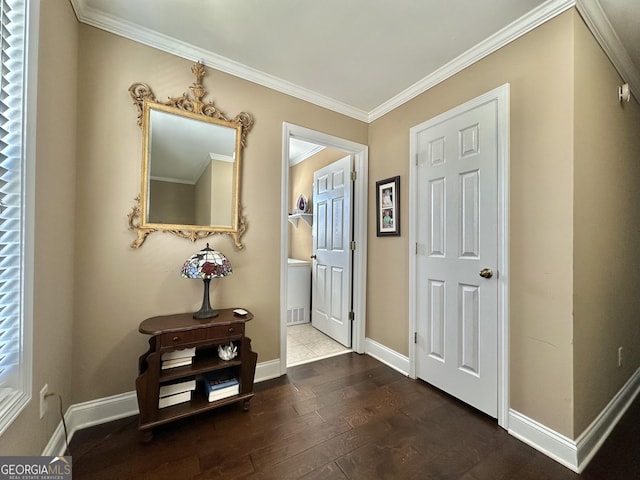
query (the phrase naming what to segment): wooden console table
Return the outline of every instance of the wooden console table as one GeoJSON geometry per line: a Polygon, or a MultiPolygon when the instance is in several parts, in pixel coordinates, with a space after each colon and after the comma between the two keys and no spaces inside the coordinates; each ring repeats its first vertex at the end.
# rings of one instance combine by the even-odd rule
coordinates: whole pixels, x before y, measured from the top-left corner
{"type": "Polygon", "coordinates": [[[249,409],[252,396],[257,354],[251,350],[251,339],[245,336],[245,323],[254,317],[250,312],[242,316],[234,314],[233,309],[222,309],[217,317],[202,320],[194,319],[192,313],[187,313],[153,317],[145,320],[139,326],[139,332],[152,336],[149,340],[149,350],[139,358],[139,375],[136,380],[136,389],[140,413],[138,429],[143,432],[145,441],[151,440],[153,433],[153,427],[224,405],[241,401],[245,411],[249,409]],[[239,393],[210,403],[202,385],[202,375],[214,372],[235,377],[239,382],[239,393]],[[190,400],[163,408],[159,407],[160,391],[161,386],[196,380],[196,389],[192,392],[190,400]],[[163,369],[162,356],[166,353],[195,348],[195,353],[190,364],[176,367],[163,369]],[[233,359],[226,361],[219,358],[217,349],[218,345],[227,345],[232,342],[239,354],[233,359]]]}

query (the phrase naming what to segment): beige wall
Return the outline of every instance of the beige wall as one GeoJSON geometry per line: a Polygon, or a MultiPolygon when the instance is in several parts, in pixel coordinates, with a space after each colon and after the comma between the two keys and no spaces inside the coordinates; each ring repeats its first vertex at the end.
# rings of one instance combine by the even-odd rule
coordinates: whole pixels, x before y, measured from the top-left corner
{"type": "Polygon", "coordinates": [[[68,0],[48,0],[41,2],[37,102],[35,245],[34,324],[32,401],[0,438],[0,455],[40,455],[60,421],[57,397],[50,398],[48,411],[43,419],[39,419],[39,391],[46,382],[50,392],[56,392],[62,395],[65,411],[72,401],[71,384],[72,360],[72,323],[75,214],[75,178],[76,106],[78,25],[68,0]]]}
{"type": "MultiPolygon", "coordinates": [[[[409,128],[502,84],[511,83],[510,212],[510,331],[511,407],[561,433],[575,438],[638,366],[638,326],[629,313],[638,309],[631,287],[639,281],[632,267],[638,241],[632,207],[640,196],[630,179],[637,179],[638,104],[612,105],[606,92],[619,82],[572,9],[369,125],[207,68],[204,84],[217,107],[231,115],[247,110],[256,118],[244,152],[242,202],[249,226],[240,252],[226,236],[207,240],[231,259],[235,274],[212,285],[212,302],[216,307],[243,306],[255,312],[247,330],[261,363],[279,357],[280,182],[282,122],[289,122],[370,146],[367,336],[403,354],[408,352],[408,276],[407,213],[409,128]],[[401,175],[402,237],[375,237],[375,180],[401,175]],[[617,370],[617,345],[625,346],[625,366],[617,370]],[[614,125],[619,133],[598,138],[596,133],[614,125]],[[572,315],[575,306],[575,339],[572,315]]],[[[137,332],[139,322],[149,316],[198,309],[202,284],[180,278],[179,269],[186,258],[205,245],[154,232],[138,251],[129,247],[135,235],[127,229],[127,216],[140,190],[141,133],[127,88],[134,82],[147,82],[160,100],[184,92],[193,81],[191,62],[83,25],[79,27],[67,0],[42,1],[37,145],[36,268],[41,265],[36,282],[34,394],[47,382],[51,391],[62,392],[66,405],[132,391],[137,373],[137,358],[146,348],[147,338],[137,332]]],[[[55,408],[40,422],[36,400],[0,439],[1,454],[39,454],[57,425],[55,408]]]]}
{"type": "Polygon", "coordinates": [[[403,354],[408,354],[408,216],[409,128],[507,82],[511,85],[510,115],[510,330],[510,399],[512,408],[568,436],[573,434],[572,387],[573,364],[572,357],[572,147],[573,11],[568,11],[371,124],[368,143],[370,151],[369,225],[375,226],[375,181],[396,175],[401,175],[401,237],[376,237],[374,228],[369,228],[368,247],[367,336],[403,354]]]}
{"type": "MultiPolygon", "coordinates": [[[[573,431],[572,348],[572,117],[573,53],[573,13],[569,11],[380,119],[370,126],[209,69],[204,81],[218,107],[231,114],[246,110],[253,114],[257,122],[249,135],[244,161],[243,202],[249,223],[244,252],[236,252],[228,238],[213,238],[212,246],[230,256],[235,275],[212,286],[212,301],[219,306],[246,306],[257,315],[248,328],[261,362],[279,357],[278,269],[280,198],[281,129],[283,120],[370,145],[370,225],[374,225],[374,184],[379,179],[401,174],[402,205],[407,205],[408,128],[504,83],[511,83],[511,363],[511,407],[570,437],[573,431]]],[[[140,130],[135,126],[135,112],[126,90],[133,81],[149,82],[159,99],[182,91],[191,83],[190,62],[119,38],[92,28],[81,26],[80,65],[85,77],[81,87],[79,157],[86,160],[79,165],[78,224],[87,224],[91,218],[101,218],[91,231],[78,230],[78,278],[91,276],[95,281],[79,283],[76,295],[74,400],[81,401],[132,390],[137,358],[147,340],[136,332],[138,323],[148,316],[198,308],[200,286],[179,277],[178,268],[199,247],[166,234],[154,233],[139,250],[128,249],[134,234],[126,230],[126,216],[139,189],[140,130]],[[94,312],[88,319],[80,312],[94,312]]],[[[408,349],[408,283],[407,208],[402,208],[403,236],[376,238],[374,228],[369,229],[369,263],[367,336],[405,355],[408,349]],[[385,302],[380,292],[397,301],[385,302]]]]}
{"type": "Polygon", "coordinates": [[[574,316],[575,436],[579,435],[598,415],[640,365],[640,324],[638,316],[640,300],[636,287],[640,284],[640,217],[637,212],[640,201],[640,108],[635,98],[629,103],[619,103],[616,90],[623,82],[580,18],[576,16],[575,71],[575,203],[574,316]],[[623,346],[623,366],[618,368],[618,346],[623,346]]]}
{"type": "MultiPolygon", "coordinates": [[[[289,212],[294,212],[297,200],[300,194],[304,195],[310,204],[313,202],[313,175],[315,171],[333,162],[345,157],[347,153],[330,148],[326,148],[302,162],[290,168],[289,205],[289,212]]],[[[299,220],[297,227],[289,223],[289,257],[292,258],[309,261],[313,248],[312,227],[303,220],[299,220]]],[[[312,204],[310,206],[308,212],[312,212],[312,204]]]]}
{"type": "Polygon", "coordinates": [[[211,191],[210,204],[214,206],[211,212],[210,225],[216,225],[228,226],[233,224],[233,214],[234,210],[233,205],[235,162],[213,160],[211,163],[211,191]]]}
{"type": "MultiPolygon", "coordinates": [[[[136,331],[140,322],[149,316],[197,310],[201,301],[202,283],[181,278],[180,269],[185,259],[204,246],[205,240],[195,243],[161,232],[151,234],[139,250],[128,247],[135,237],[127,228],[127,216],[140,189],[141,130],[136,124],[136,110],[127,90],[133,82],[148,82],[158,99],[181,94],[193,83],[192,62],[118,37],[83,24],[80,28],[80,62],[78,154],[78,228],[76,240],[77,284],[75,295],[74,360],[74,403],[134,390],[138,357],[147,348],[147,338],[136,331]]],[[[282,123],[288,122],[361,143],[367,140],[367,124],[208,68],[203,82],[216,106],[231,117],[245,110],[254,117],[255,123],[248,136],[243,159],[242,206],[249,225],[243,240],[246,249],[238,251],[229,237],[210,237],[207,241],[216,249],[228,256],[233,266],[233,276],[212,282],[211,301],[215,307],[245,307],[256,315],[247,328],[260,363],[279,358],[280,318],[279,306],[280,262],[282,123]]]]}
{"type": "Polygon", "coordinates": [[[187,184],[160,180],[150,180],[149,185],[149,195],[151,208],[149,210],[148,223],[161,223],[187,225],[202,224],[209,224],[209,216],[201,223],[197,223],[195,216],[196,214],[196,186],[187,184]]]}
{"type": "Polygon", "coordinates": [[[194,197],[195,225],[207,225],[211,224],[211,206],[213,201],[212,194],[212,178],[213,162],[209,162],[206,168],[196,183],[195,188],[194,197]]]}

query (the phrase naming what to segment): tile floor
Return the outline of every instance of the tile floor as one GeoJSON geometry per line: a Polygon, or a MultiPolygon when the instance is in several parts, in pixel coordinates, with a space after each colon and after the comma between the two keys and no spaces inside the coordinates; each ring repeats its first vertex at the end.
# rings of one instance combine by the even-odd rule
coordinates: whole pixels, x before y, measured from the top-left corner
{"type": "Polygon", "coordinates": [[[311,323],[302,323],[304,324],[290,325],[287,328],[287,367],[290,367],[325,358],[349,352],[352,350],[345,347],[313,327],[311,323]]]}

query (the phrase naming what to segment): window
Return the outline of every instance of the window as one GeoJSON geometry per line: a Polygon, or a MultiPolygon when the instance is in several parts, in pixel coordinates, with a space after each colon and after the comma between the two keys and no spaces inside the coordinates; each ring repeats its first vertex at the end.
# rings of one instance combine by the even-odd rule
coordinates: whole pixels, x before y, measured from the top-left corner
{"type": "Polygon", "coordinates": [[[26,173],[31,173],[27,158],[28,145],[33,143],[26,127],[27,109],[27,38],[30,0],[0,0],[0,226],[0,433],[4,432],[13,419],[17,416],[31,398],[31,288],[26,287],[31,281],[32,261],[32,229],[33,222],[30,210],[32,203],[28,195],[32,190],[26,173]]]}

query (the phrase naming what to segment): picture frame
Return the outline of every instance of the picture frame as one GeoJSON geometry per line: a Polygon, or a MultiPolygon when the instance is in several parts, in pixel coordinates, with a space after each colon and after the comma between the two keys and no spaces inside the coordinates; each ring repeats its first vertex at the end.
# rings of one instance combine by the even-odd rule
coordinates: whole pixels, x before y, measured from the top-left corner
{"type": "Polygon", "coordinates": [[[376,216],[377,236],[400,236],[400,175],[382,180],[376,182],[376,216]]]}

